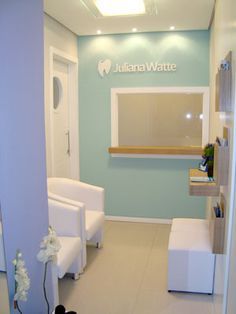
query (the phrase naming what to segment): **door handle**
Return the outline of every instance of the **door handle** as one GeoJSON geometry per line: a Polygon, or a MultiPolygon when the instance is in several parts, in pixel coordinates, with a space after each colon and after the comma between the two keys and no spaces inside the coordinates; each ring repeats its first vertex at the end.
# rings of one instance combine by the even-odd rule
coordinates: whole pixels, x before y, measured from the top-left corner
{"type": "Polygon", "coordinates": [[[67,153],[70,157],[71,150],[70,152],[70,133],[69,129],[66,133],[67,139],[67,153]]]}

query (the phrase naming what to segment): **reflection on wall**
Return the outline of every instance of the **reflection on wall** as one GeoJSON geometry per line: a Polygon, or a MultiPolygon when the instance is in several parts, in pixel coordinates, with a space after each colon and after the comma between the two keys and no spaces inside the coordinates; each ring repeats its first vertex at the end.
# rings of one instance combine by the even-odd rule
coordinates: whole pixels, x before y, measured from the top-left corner
{"type": "Polygon", "coordinates": [[[140,93],[138,94],[122,94],[118,95],[119,136],[119,145],[140,146],[202,146],[202,124],[203,98],[202,94],[170,93],[140,93]]]}

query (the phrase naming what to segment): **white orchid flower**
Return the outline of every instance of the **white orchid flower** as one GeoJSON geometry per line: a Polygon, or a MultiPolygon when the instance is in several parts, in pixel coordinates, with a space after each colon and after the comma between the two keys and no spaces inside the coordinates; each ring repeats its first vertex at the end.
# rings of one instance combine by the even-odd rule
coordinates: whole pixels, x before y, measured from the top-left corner
{"type": "Polygon", "coordinates": [[[19,251],[17,251],[16,257],[13,261],[13,263],[15,266],[15,276],[16,288],[14,298],[15,301],[21,300],[22,301],[27,301],[27,294],[30,287],[30,280],[28,275],[27,270],[25,266],[25,263],[22,258],[22,253],[19,251]]]}
{"type": "Polygon", "coordinates": [[[46,263],[49,261],[55,261],[56,257],[57,254],[61,247],[61,245],[57,237],[55,230],[53,230],[50,226],[48,235],[44,237],[40,245],[40,250],[38,254],[37,255],[37,259],[41,262],[46,263]]]}

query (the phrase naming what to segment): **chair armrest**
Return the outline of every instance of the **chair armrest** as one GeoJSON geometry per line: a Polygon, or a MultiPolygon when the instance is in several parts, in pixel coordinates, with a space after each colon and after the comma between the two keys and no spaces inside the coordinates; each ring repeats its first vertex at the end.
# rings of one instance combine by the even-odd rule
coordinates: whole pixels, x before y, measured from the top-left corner
{"type": "Polygon", "coordinates": [[[53,200],[64,203],[65,204],[71,205],[77,207],[86,209],[85,208],[85,204],[81,202],[74,200],[68,197],[64,196],[60,194],[55,193],[48,191],[48,199],[53,200]]]}
{"type": "Polygon", "coordinates": [[[72,199],[77,202],[81,202],[86,204],[86,209],[91,210],[95,210],[104,211],[104,189],[100,187],[74,180],[65,178],[48,178],[48,189],[49,193],[52,193],[68,199],[72,199]]]}
{"type": "Polygon", "coordinates": [[[49,199],[48,201],[49,215],[49,222],[50,224],[56,232],[58,236],[65,236],[80,237],[80,239],[82,234],[82,230],[81,228],[83,224],[81,222],[81,216],[83,217],[80,212],[84,211],[84,207],[74,206],[70,205],[53,200],[49,199]]]}
{"type": "Polygon", "coordinates": [[[93,210],[104,211],[104,188],[77,181],[74,182],[74,183],[76,191],[77,199],[82,202],[86,204],[86,209],[89,210],[93,210]]]}

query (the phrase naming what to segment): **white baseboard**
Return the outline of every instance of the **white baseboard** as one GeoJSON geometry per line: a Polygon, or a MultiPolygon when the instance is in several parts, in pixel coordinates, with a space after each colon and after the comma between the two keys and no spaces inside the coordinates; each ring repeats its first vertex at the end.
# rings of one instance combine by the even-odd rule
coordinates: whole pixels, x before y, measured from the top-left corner
{"type": "Polygon", "coordinates": [[[105,218],[105,220],[111,221],[136,222],[142,223],[165,224],[170,224],[172,223],[172,219],[167,219],[151,218],[135,217],[117,216],[112,216],[106,215],[105,218]]]}

